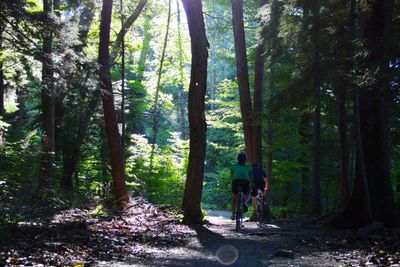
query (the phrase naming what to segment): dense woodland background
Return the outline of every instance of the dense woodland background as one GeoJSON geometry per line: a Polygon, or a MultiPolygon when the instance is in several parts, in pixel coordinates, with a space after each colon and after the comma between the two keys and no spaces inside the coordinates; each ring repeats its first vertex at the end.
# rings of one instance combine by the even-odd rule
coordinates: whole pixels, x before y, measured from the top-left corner
{"type": "Polygon", "coordinates": [[[126,197],[126,189],[134,196],[141,195],[154,203],[183,206],[188,223],[199,219],[200,196],[203,209],[228,209],[230,201],[229,168],[235,161],[238,152],[247,151],[252,162],[261,160],[270,178],[271,188],[269,195],[271,212],[275,217],[335,215],[330,222],[337,225],[357,227],[377,221],[391,227],[399,223],[400,183],[400,100],[399,96],[400,58],[400,0],[294,0],[228,1],[212,0],[198,1],[152,0],[113,1],[87,0],[0,0],[0,222],[19,221],[18,206],[29,205],[33,207],[48,204],[73,206],[97,197],[118,203],[126,197]],[[202,113],[204,107],[207,128],[205,156],[202,156],[202,144],[196,136],[205,130],[202,113]],[[207,82],[204,87],[196,81],[206,70],[207,82]],[[193,152],[189,158],[189,138],[193,152]],[[203,18],[206,36],[202,32],[203,18]],[[190,168],[196,161],[198,168],[190,168]]]}

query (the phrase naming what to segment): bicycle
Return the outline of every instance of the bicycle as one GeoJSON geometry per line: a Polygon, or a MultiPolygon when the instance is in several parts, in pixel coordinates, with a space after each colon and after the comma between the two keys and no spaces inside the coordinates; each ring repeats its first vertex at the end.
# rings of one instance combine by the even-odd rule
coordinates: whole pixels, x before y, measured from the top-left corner
{"type": "Polygon", "coordinates": [[[236,205],[235,220],[236,218],[236,231],[239,231],[242,227],[243,229],[243,222],[244,204],[244,195],[243,191],[241,187],[239,187],[239,191],[237,197],[238,197],[236,205]]]}
{"type": "Polygon", "coordinates": [[[265,198],[263,195],[263,191],[259,189],[257,189],[256,203],[257,211],[257,220],[260,225],[263,224],[264,216],[264,211],[266,207],[266,203],[265,198]]]}

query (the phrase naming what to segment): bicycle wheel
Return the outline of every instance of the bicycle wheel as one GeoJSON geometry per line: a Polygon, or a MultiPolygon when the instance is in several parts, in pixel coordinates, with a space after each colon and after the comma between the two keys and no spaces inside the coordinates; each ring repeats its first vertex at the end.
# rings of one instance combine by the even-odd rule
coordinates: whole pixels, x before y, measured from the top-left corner
{"type": "Polygon", "coordinates": [[[257,209],[258,217],[258,221],[260,225],[263,223],[263,219],[264,215],[263,217],[264,212],[263,201],[261,197],[259,195],[257,198],[257,209]]]}
{"type": "Polygon", "coordinates": [[[241,192],[239,192],[236,207],[236,229],[237,231],[241,229],[242,225],[242,221],[243,207],[243,193],[241,192]]]}

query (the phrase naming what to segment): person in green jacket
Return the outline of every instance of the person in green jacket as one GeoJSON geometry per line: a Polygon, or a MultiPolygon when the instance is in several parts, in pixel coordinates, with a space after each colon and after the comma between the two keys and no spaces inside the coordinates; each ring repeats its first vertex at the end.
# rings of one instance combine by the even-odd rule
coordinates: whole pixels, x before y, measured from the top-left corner
{"type": "MultiPolygon", "coordinates": [[[[246,163],[247,157],[245,153],[240,153],[237,157],[237,163],[231,167],[231,174],[230,176],[232,180],[232,215],[231,219],[233,220],[235,219],[235,215],[237,199],[237,195],[239,191],[239,187],[241,187],[243,192],[245,196],[245,200],[247,200],[249,193],[250,189],[251,173],[251,167],[246,163]]],[[[247,212],[248,208],[247,207],[247,201],[244,202],[244,212],[247,212]]]]}

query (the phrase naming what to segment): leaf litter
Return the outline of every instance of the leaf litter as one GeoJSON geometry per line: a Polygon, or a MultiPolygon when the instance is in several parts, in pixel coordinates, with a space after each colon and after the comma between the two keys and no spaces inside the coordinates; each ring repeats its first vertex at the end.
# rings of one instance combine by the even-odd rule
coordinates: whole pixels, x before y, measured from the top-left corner
{"type": "Polygon", "coordinates": [[[185,245],[191,237],[196,234],[193,230],[181,224],[179,218],[179,212],[173,208],[153,205],[141,197],[132,198],[124,211],[107,216],[102,213],[94,214],[87,209],[81,209],[75,208],[59,211],[48,220],[44,219],[38,221],[37,218],[20,222],[3,225],[0,231],[0,266],[24,265],[47,266],[61,266],[90,265],[102,261],[125,261],[129,258],[138,258],[143,261],[152,257],[147,251],[152,247],[158,248],[180,246],[185,245]]]}

